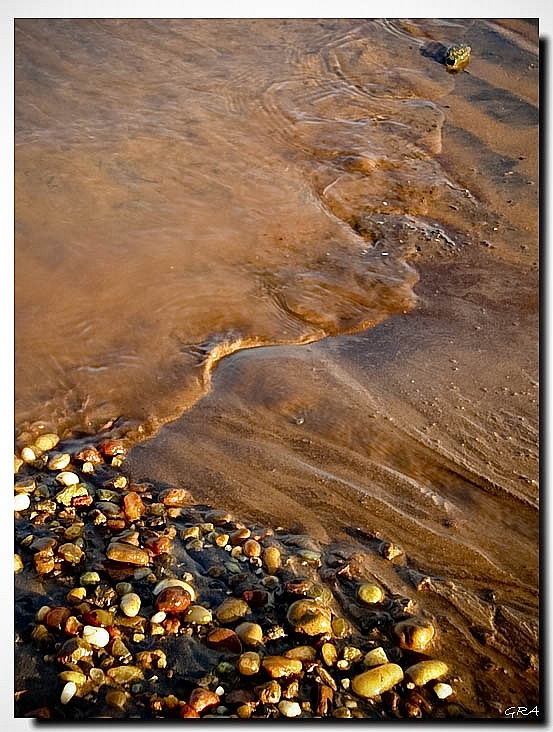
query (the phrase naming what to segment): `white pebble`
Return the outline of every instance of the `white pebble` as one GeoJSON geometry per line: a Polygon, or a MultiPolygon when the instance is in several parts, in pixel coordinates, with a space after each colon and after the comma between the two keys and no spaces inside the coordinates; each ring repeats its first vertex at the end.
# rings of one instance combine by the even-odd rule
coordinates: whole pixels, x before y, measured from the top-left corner
{"type": "Polygon", "coordinates": [[[27,463],[34,462],[38,458],[40,454],[40,449],[28,446],[27,446],[22,449],[21,454],[21,458],[27,463]]]}
{"type": "Polygon", "coordinates": [[[278,705],[279,711],[286,717],[297,717],[301,715],[301,708],[299,703],[293,701],[283,700],[278,705]]]}
{"type": "Polygon", "coordinates": [[[48,462],[47,467],[51,470],[64,470],[70,463],[71,459],[71,455],[68,453],[58,453],[60,454],[53,455],[48,462]]]}
{"type": "Polygon", "coordinates": [[[220,697],[222,697],[224,695],[225,691],[223,687],[222,686],[218,686],[215,690],[215,693],[220,697]]]}
{"type": "Polygon", "coordinates": [[[68,486],[77,485],[80,481],[78,475],[73,472],[69,471],[63,471],[57,475],[56,478],[62,485],[68,486]]]}
{"type": "Polygon", "coordinates": [[[30,505],[30,499],[28,495],[24,493],[19,493],[14,496],[14,511],[22,511],[27,509],[30,505]]]}
{"type": "Polygon", "coordinates": [[[109,633],[105,628],[86,625],[84,627],[82,637],[86,641],[92,646],[100,648],[104,647],[109,643],[110,637],[109,633]]]}
{"type": "Polygon", "coordinates": [[[190,594],[192,603],[196,599],[196,595],[195,591],[190,584],[184,581],[177,578],[166,578],[157,583],[153,590],[154,595],[157,596],[164,590],[171,587],[180,587],[186,590],[190,594]]]}
{"type": "Polygon", "coordinates": [[[163,622],[166,618],[166,613],[163,611],[159,611],[152,615],[150,619],[152,623],[154,623],[158,624],[163,622]]]}
{"type": "Polygon", "coordinates": [[[433,686],[433,690],[436,695],[439,699],[444,699],[448,697],[453,693],[453,689],[450,685],[446,683],[438,682],[433,686]]]}
{"type": "Polygon", "coordinates": [[[135,617],[139,612],[141,605],[141,600],[139,596],[135,593],[130,592],[126,594],[121,598],[120,605],[122,612],[128,617],[135,617]]]}
{"type": "Polygon", "coordinates": [[[61,693],[60,700],[61,704],[66,704],[72,699],[75,694],[77,690],[77,685],[73,682],[67,682],[63,688],[61,693]]]}

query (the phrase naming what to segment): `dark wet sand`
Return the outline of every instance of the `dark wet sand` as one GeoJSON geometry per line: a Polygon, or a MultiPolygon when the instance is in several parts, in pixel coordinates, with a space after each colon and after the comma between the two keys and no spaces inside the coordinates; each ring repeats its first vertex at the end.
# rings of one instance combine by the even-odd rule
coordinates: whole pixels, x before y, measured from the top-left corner
{"type": "MultiPolygon", "coordinates": [[[[182,217],[181,162],[162,185],[163,223],[156,216],[156,186],[141,181],[151,165],[171,166],[168,141],[104,137],[104,151],[68,140],[65,149],[34,133],[29,108],[21,106],[21,146],[16,154],[17,360],[16,418],[21,432],[39,418],[66,431],[95,430],[106,420],[121,416],[136,444],[126,463],[132,477],[186,485],[196,499],[252,520],[311,534],[324,542],[367,548],[366,532],[376,532],[405,548],[405,559],[394,564],[375,556],[373,572],[388,589],[414,598],[435,617],[439,632],[432,652],[457,670],[456,700],[479,717],[498,718],[512,704],[538,702],[538,197],[537,42],[533,27],[521,21],[463,21],[460,29],[429,20],[362,29],[373,36],[372,54],[344,20],[319,31],[268,23],[263,32],[273,62],[283,38],[310,37],[310,52],[296,57],[292,41],[283,57],[298,76],[270,86],[261,116],[245,94],[225,96],[225,114],[245,115],[251,132],[268,123],[274,137],[266,149],[257,138],[222,140],[225,116],[213,118],[214,139],[205,137],[205,109],[199,108],[191,150],[218,149],[222,157],[190,198],[186,243],[174,250],[182,217]],[[419,53],[424,43],[455,41],[460,35],[474,47],[468,73],[451,76],[432,57],[419,53]],[[395,139],[374,126],[373,149],[362,148],[369,130],[358,105],[362,89],[376,114],[398,120],[410,132],[395,139]],[[57,191],[61,209],[49,220],[46,190],[65,176],[79,184],[57,191]],[[212,183],[235,181],[221,210],[212,210],[212,183]],[[317,61],[323,48],[326,66],[340,81],[327,86],[317,61]],[[114,155],[130,158],[134,167],[113,167],[114,155]],[[250,166],[265,166],[252,187],[250,166]],[[42,184],[35,174],[41,165],[46,170],[42,184]],[[417,591],[416,586],[427,575],[432,581],[417,591]],[[348,124],[334,120],[338,108],[348,124]],[[176,260],[177,279],[167,266],[176,260]],[[123,228],[136,218],[136,231],[123,228]],[[38,292],[28,285],[43,279],[38,292]]],[[[218,35],[227,68],[233,58],[231,32],[218,35]]],[[[117,130],[124,123],[111,96],[104,113],[117,130]]],[[[21,101],[37,92],[20,81],[21,101]]],[[[143,103],[163,104],[140,92],[143,103]]],[[[32,22],[25,32],[43,34],[32,22]]],[[[257,78],[248,86],[255,99],[257,78]]]]}

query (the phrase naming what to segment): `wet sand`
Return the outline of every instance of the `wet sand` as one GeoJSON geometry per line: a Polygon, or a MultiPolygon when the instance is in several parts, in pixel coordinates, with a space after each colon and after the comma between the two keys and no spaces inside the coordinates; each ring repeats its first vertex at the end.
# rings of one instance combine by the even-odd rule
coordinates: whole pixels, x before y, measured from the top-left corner
{"type": "Polygon", "coordinates": [[[418,600],[440,628],[432,651],[456,670],[456,701],[477,717],[496,718],[521,699],[538,703],[538,254],[537,41],[535,27],[522,21],[273,21],[254,24],[256,42],[249,58],[233,45],[246,28],[234,22],[220,23],[214,38],[202,23],[140,25],[151,45],[134,57],[130,29],[123,24],[22,22],[16,44],[16,121],[16,424],[21,448],[38,419],[66,436],[95,432],[110,419],[133,445],[124,468],[133,480],[152,480],[186,487],[198,502],[233,511],[238,516],[374,555],[370,569],[387,590],[418,600]],[[452,76],[436,59],[436,44],[468,41],[474,50],[467,72],[452,76]],[[404,558],[391,563],[374,553],[370,538],[375,532],[405,549],[404,558]],[[98,83],[109,81],[103,107],[95,108],[85,73],[89,63],[98,64],[98,83]],[[184,74],[187,86],[159,86],[163,63],[184,74]],[[193,49],[189,58],[176,55],[174,44],[182,33],[193,49]],[[98,59],[102,50],[116,58],[119,77],[98,59]],[[85,53],[86,64],[65,66],[85,53]],[[140,78],[129,76],[138,63],[140,78]]]}

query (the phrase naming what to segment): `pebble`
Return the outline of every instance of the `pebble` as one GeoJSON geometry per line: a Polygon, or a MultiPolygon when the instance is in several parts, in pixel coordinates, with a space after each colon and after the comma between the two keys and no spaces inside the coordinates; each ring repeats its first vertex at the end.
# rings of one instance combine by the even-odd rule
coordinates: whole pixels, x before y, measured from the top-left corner
{"type": "Polygon", "coordinates": [[[298,702],[286,700],[281,700],[278,705],[278,708],[282,715],[286,717],[298,717],[302,714],[302,710],[298,702]]]}
{"type": "Polygon", "coordinates": [[[64,705],[68,703],[75,695],[77,691],[77,685],[73,682],[67,682],[64,686],[61,693],[60,698],[60,702],[64,705]]]}
{"type": "Polygon", "coordinates": [[[251,612],[249,605],[243,600],[235,598],[229,597],[221,603],[215,612],[215,616],[220,623],[225,624],[234,622],[251,612]]]}
{"type": "Polygon", "coordinates": [[[123,690],[115,689],[109,689],[106,694],[106,702],[108,706],[118,709],[122,711],[124,710],[127,701],[130,696],[129,693],[123,690]]]}
{"type": "Polygon", "coordinates": [[[120,607],[124,614],[128,617],[135,617],[139,613],[141,605],[141,599],[135,592],[130,592],[122,596],[120,603],[120,607]]]}
{"type": "Polygon", "coordinates": [[[24,461],[19,457],[15,455],[14,456],[14,474],[18,473],[19,470],[24,463],[24,461]]]}
{"type": "Polygon", "coordinates": [[[375,584],[363,584],[358,589],[357,596],[360,602],[367,605],[379,603],[384,599],[384,593],[381,587],[375,584]]]}
{"type": "Polygon", "coordinates": [[[263,565],[269,575],[273,575],[281,568],[282,562],[281,553],[279,547],[271,546],[264,549],[262,553],[262,559],[263,565]]]}
{"type": "Polygon", "coordinates": [[[23,570],[24,566],[23,562],[20,555],[16,553],[14,555],[14,573],[16,574],[23,570]]]}
{"type": "Polygon", "coordinates": [[[321,650],[321,656],[324,662],[327,666],[331,667],[335,665],[338,659],[338,653],[336,647],[331,643],[327,642],[322,645],[321,650]]]}
{"type": "Polygon", "coordinates": [[[124,666],[113,667],[107,670],[107,677],[118,684],[133,683],[131,682],[143,680],[144,675],[141,669],[136,666],[128,665],[124,666]]]}
{"type": "Polygon", "coordinates": [[[434,692],[439,699],[445,699],[449,697],[453,693],[453,689],[450,685],[446,683],[438,682],[432,686],[434,692]]]}
{"type": "Polygon", "coordinates": [[[257,623],[245,622],[238,625],[235,629],[236,634],[245,645],[255,647],[261,645],[263,641],[263,631],[261,626],[257,623]]]}
{"type": "Polygon", "coordinates": [[[136,492],[132,491],[123,496],[123,508],[126,518],[130,521],[134,521],[140,518],[145,511],[145,507],[139,495],[136,492]]]}
{"type": "Polygon", "coordinates": [[[297,659],[290,659],[285,656],[267,655],[262,660],[262,666],[271,678],[277,678],[286,677],[301,673],[303,667],[301,661],[297,659]]]}
{"type": "Polygon", "coordinates": [[[75,543],[69,542],[60,546],[57,551],[60,557],[69,563],[76,564],[80,562],[84,556],[84,551],[78,546],[75,543]]]}
{"type": "Polygon", "coordinates": [[[58,651],[57,656],[57,660],[64,665],[72,665],[76,664],[81,660],[87,658],[93,654],[93,648],[88,642],[83,639],[77,638],[72,638],[65,642],[58,651]]]}
{"type": "Polygon", "coordinates": [[[101,455],[95,447],[89,446],[82,449],[77,453],[75,455],[75,459],[83,463],[89,462],[94,465],[102,464],[104,461],[101,455]]]}
{"type": "Polygon", "coordinates": [[[62,471],[56,476],[56,480],[60,483],[65,486],[70,486],[79,484],[80,480],[78,475],[71,471],[62,471]]]}
{"type": "Polygon", "coordinates": [[[25,493],[19,493],[14,496],[14,511],[23,511],[29,508],[30,504],[30,500],[29,496],[25,493]]]}
{"type": "Polygon", "coordinates": [[[264,704],[276,704],[281,700],[282,690],[279,684],[275,679],[266,684],[256,687],[255,691],[260,701],[264,704]]]}
{"type": "Polygon", "coordinates": [[[58,470],[63,471],[70,464],[71,460],[71,455],[68,453],[57,453],[50,456],[47,465],[48,469],[53,470],[58,470]]]}
{"type": "Polygon", "coordinates": [[[158,611],[151,616],[150,620],[152,623],[159,624],[163,622],[166,618],[167,617],[165,612],[163,611],[158,611]]]}
{"type": "Polygon", "coordinates": [[[118,440],[109,440],[102,443],[99,447],[101,453],[106,457],[112,457],[118,455],[125,454],[126,450],[122,442],[118,440]]]}
{"type": "Polygon", "coordinates": [[[41,452],[38,448],[30,446],[25,446],[21,452],[21,456],[22,460],[26,463],[33,463],[40,456],[41,452]]]}
{"type": "Polygon", "coordinates": [[[373,649],[366,654],[363,660],[363,665],[368,667],[372,667],[388,663],[389,660],[383,648],[378,646],[377,648],[373,649]]]}
{"type": "Polygon", "coordinates": [[[213,618],[211,610],[200,605],[191,605],[188,610],[185,616],[185,621],[192,624],[203,625],[211,623],[213,618]]]}
{"type": "Polygon", "coordinates": [[[67,608],[62,606],[58,606],[48,610],[48,611],[41,619],[43,619],[46,626],[51,629],[61,629],[71,614],[71,611],[67,608]]]}
{"type": "Polygon", "coordinates": [[[297,659],[303,662],[313,662],[316,658],[316,650],[311,646],[306,645],[302,645],[288,650],[284,653],[284,657],[292,659],[297,659]]]}
{"type": "Polygon", "coordinates": [[[185,612],[188,608],[191,602],[191,597],[188,591],[178,586],[173,586],[165,589],[157,595],[156,604],[156,608],[159,610],[167,613],[178,614],[185,612]]]}
{"type": "Polygon", "coordinates": [[[351,634],[351,627],[349,622],[345,618],[339,617],[334,617],[331,624],[332,630],[335,636],[340,639],[344,639],[346,637],[351,634]]]}
{"type": "Polygon", "coordinates": [[[221,649],[226,649],[233,653],[242,653],[242,644],[238,636],[233,630],[226,628],[218,627],[210,632],[207,638],[208,645],[214,648],[221,649]]]}
{"type": "Polygon", "coordinates": [[[108,558],[113,561],[138,565],[148,565],[150,560],[148,553],[144,550],[125,543],[116,541],[109,545],[106,553],[108,558]]]}
{"type": "Polygon", "coordinates": [[[97,571],[90,571],[84,573],[80,576],[79,581],[81,585],[92,585],[100,583],[100,577],[97,571]]]}
{"type": "Polygon", "coordinates": [[[46,433],[39,436],[35,441],[35,445],[40,451],[45,452],[51,450],[58,444],[60,440],[59,436],[53,433],[46,433]]]}
{"type": "Polygon", "coordinates": [[[160,500],[163,505],[167,507],[183,507],[189,505],[191,501],[191,497],[189,492],[182,488],[165,489],[160,495],[160,500]]]}
{"type": "Polygon", "coordinates": [[[67,682],[73,682],[77,687],[81,686],[85,683],[87,678],[85,674],[78,671],[70,670],[60,672],[59,676],[60,680],[67,682]]]}
{"type": "Polygon", "coordinates": [[[191,585],[187,582],[183,580],[176,578],[167,578],[162,580],[156,584],[153,590],[153,594],[156,596],[160,594],[164,590],[171,587],[180,587],[188,592],[190,596],[192,602],[196,599],[196,595],[195,591],[191,585]]]}
{"type": "Polygon", "coordinates": [[[423,686],[428,682],[439,678],[448,672],[448,667],[444,662],[437,660],[425,660],[417,663],[407,668],[405,672],[406,677],[417,686],[423,686]]]}
{"type": "Polygon", "coordinates": [[[244,543],[242,549],[244,554],[249,558],[261,556],[262,551],[262,547],[256,540],[252,539],[247,539],[244,543]]]}
{"type": "Polygon", "coordinates": [[[331,615],[330,610],[313,600],[307,599],[295,601],[289,608],[287,614],[287,619],[290,624],[296,631],[304,633],[308,635],[317,635],[331,632],[331,615]]]}
{"type": "Polygon", "coordinates": [[[237,662],[237,669],[241,675],[248,676],[254,675],[259,672],[261,665],[261,658],[258,653],[252,651],[241,654],[237,662]]]}
{"type": "Polygon", "coordinates": [[[415,618],[417,617],[398,622],[394,627],[394,634],[398,637],[401,647],[410,650],[420,652],[425,650],[433,640],[435,634],[435,630],[432,623],[422,618],[415,618]]]}
{"type": "Polygon", "coordinates": [[[389,663],[371,669],[353,677],[351,685],[352,690],[359,696],[366,698],[372,698],[392,689],[395,685],[403,680],[404,676],[402,668],[398,664],[389,663]]]}
{"type": "Polygon", "coordinates": [[[198,687],[191,692],[188,703],[190,707],[200,714],[207,709],[212,709],[218,706],[220,702],[220,697],[214,692],[208,689],[198,687]]]}
{"type": "Polygon", "coordinates": [[[110,641],[110,637],[109,633],[105,628],[88,625],[84,625],[82,638],[93,647],[101,648],[105,647],[110,641]]]}
{"type": "Polygon", "coordinates": [[[71,484],[56,494],[55,498],[57,502],[67,506],[71,505],[73,500],[81,496],[89,496],[88,491],[85,485],[80,484],[71,484]]]}

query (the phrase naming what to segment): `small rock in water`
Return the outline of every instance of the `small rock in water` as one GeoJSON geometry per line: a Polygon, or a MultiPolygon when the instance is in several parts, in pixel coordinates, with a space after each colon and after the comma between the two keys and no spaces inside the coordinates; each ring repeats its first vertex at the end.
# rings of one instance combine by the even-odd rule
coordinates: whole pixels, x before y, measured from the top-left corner
{"type": "Polygon", "coordinates": [[[167,613],[178,614],[185,612],[188,608],[191,602],[191,596],[186,590],[178,586],[165,588],[157,597],[156,602],[156,608],[159,610],[167,613]]]}
{"type": "Polygon", "coordinates": [[[79,484],[80,480],[78,475],[71,471],[62,471],[56,476],[56,480],[63,485],[67,487],[79,484]]]}
{"type": "Polygon", "coordinates": [[[41,455],[41,451],[36,447],[29,446],[25,446],[21,452],[21,457],[24,462],[29,463],[33,463],[41,455]]]}
{"type": "Polygon", "coordinates": [[[389,660],[383,648],[378,646],[377,648],[373,649],[366,654],[363,661],[364,666],[372,667],[385,664],[389,662],[389,660]]]}
{"type": "Polygon", "coordinates": [[[250,606],[243,600],[231,597],[224,600],[215,612],[216,618],[223,624],[231,623],[250,613],[250,606]]]}
{"type": "Polygon", "coordinates": [[[255,652],[248,652],[241,654],[237,662],[237,669],[241,675],[248,676],[254,675],[259,672],[261,665],[261,658],[259,654],[255,652]]]}
{"type": "Polygon", "coordinates": [[[183,580],[176,578],[167,578],[162,580],[156,584],[153,590],[153,594],[157,596],[164,590],[171,587],[180,587],[188,592],[193,602],[196,598],[196,595],[195,591],[191,585],[187,582],[183,580]]]}
{"type": "Polygon", "coordinates": [[[47,464],[48,469],[53,470],[63,470],[70,464],[71,460],[71,455],[68,453],[58,453],[51,456],[47,464]]]}
{"type": "Polygon", "coordinates": [[[242,642],[247,646],[251,646],[255,647],[261,645],[263,641],[263,631],[260,625],[256,623],[245,622],[240,624],[236,627],[235,631],[242,642]]]}
{"type": "Polygon", "coordinates": [[[289,607],[287,615],[288,622],[293,626],[296,631],[304,633],[308,635],[316,635],[331,632],[331,614],[329,609],[310,599],[303,599],[295,602],[289,607]]]}
{"type": "Polygon", "coordinates": [[[371,669],[353,677],[351,687],[355,694],[365,698],[372,698],[392,689],[395,685],[403,680],[404,676],[402,668],[398,664],[389,663],[371,669]]]}
{"type": "Polygon", "coordinates": [[[432,687],[434,692],[439,699],[445,699],[449,697],[453,693],[453,689],[450,685],[446,683],[438,682],[432,687]]]}
{"type": "Polygon", "coordinates": [[[263,565],[269,575],[274,575],[281,566],[282,564],[281,551],[275,546],[271,546],[264,549],[262,553],[262,559],[263,565]]]}
{"type": "Polygon", "coordinates": [[[59,436],[53,433],[46,433],[39,436],[35,441],[35,445],[40,451],[45,452],[51,450],[58,444],[60,440],[59,436]]]}
{"type": "Polygon", "coordinates": [[[148,553],[144,550],[122,542],[114,542],[107,548],[107,557],[113,561],[138,565],[148,565],[150,560],[148,553]]]}
{"type": "Polygon", "coordinates": [[[135,492],[131,491],[124,496],[123,501],[123,507],[126,518],[130,521],[134,521],[140,518],[145,511],[145,507],[139,495],[135,492]]]}
{"type": "Polygon", "coordinates": [[[23,570],[24,566],[23,562],[19,554],[14,554],[14,573],[16,574],[23,570]]]}
{"type": "Polygon", "coordinates": [[[212,622],[212,613],[209,609],[199,605],[191,605],[188,610],[185,616],[185,621],[189,623],[200,625],[204,625],[212,622]]]}
{"type": "Polygon", "coordinates": [[[218,706],[220,701],[219,696],[214,692],[200,687],[193,690],[190,695],[188,703],[194,710],[200,714],[204,711],[218,706]]]}
{"type": "Polygon", "coordinates": [[[377,584],[363,584],[358,588],[357,595],[358,599],[365,605],[369,605],[379,603],[384,599],[384,592],[377,584]]]}
{"type": "Polygon", "coordinates": [[[262,660],[262,666],[271,678],[280,678],[301,673],[302,669],[302,662],[297,659],[291,659],[284,656],[273,656],[265,656],[262,660]]]}

